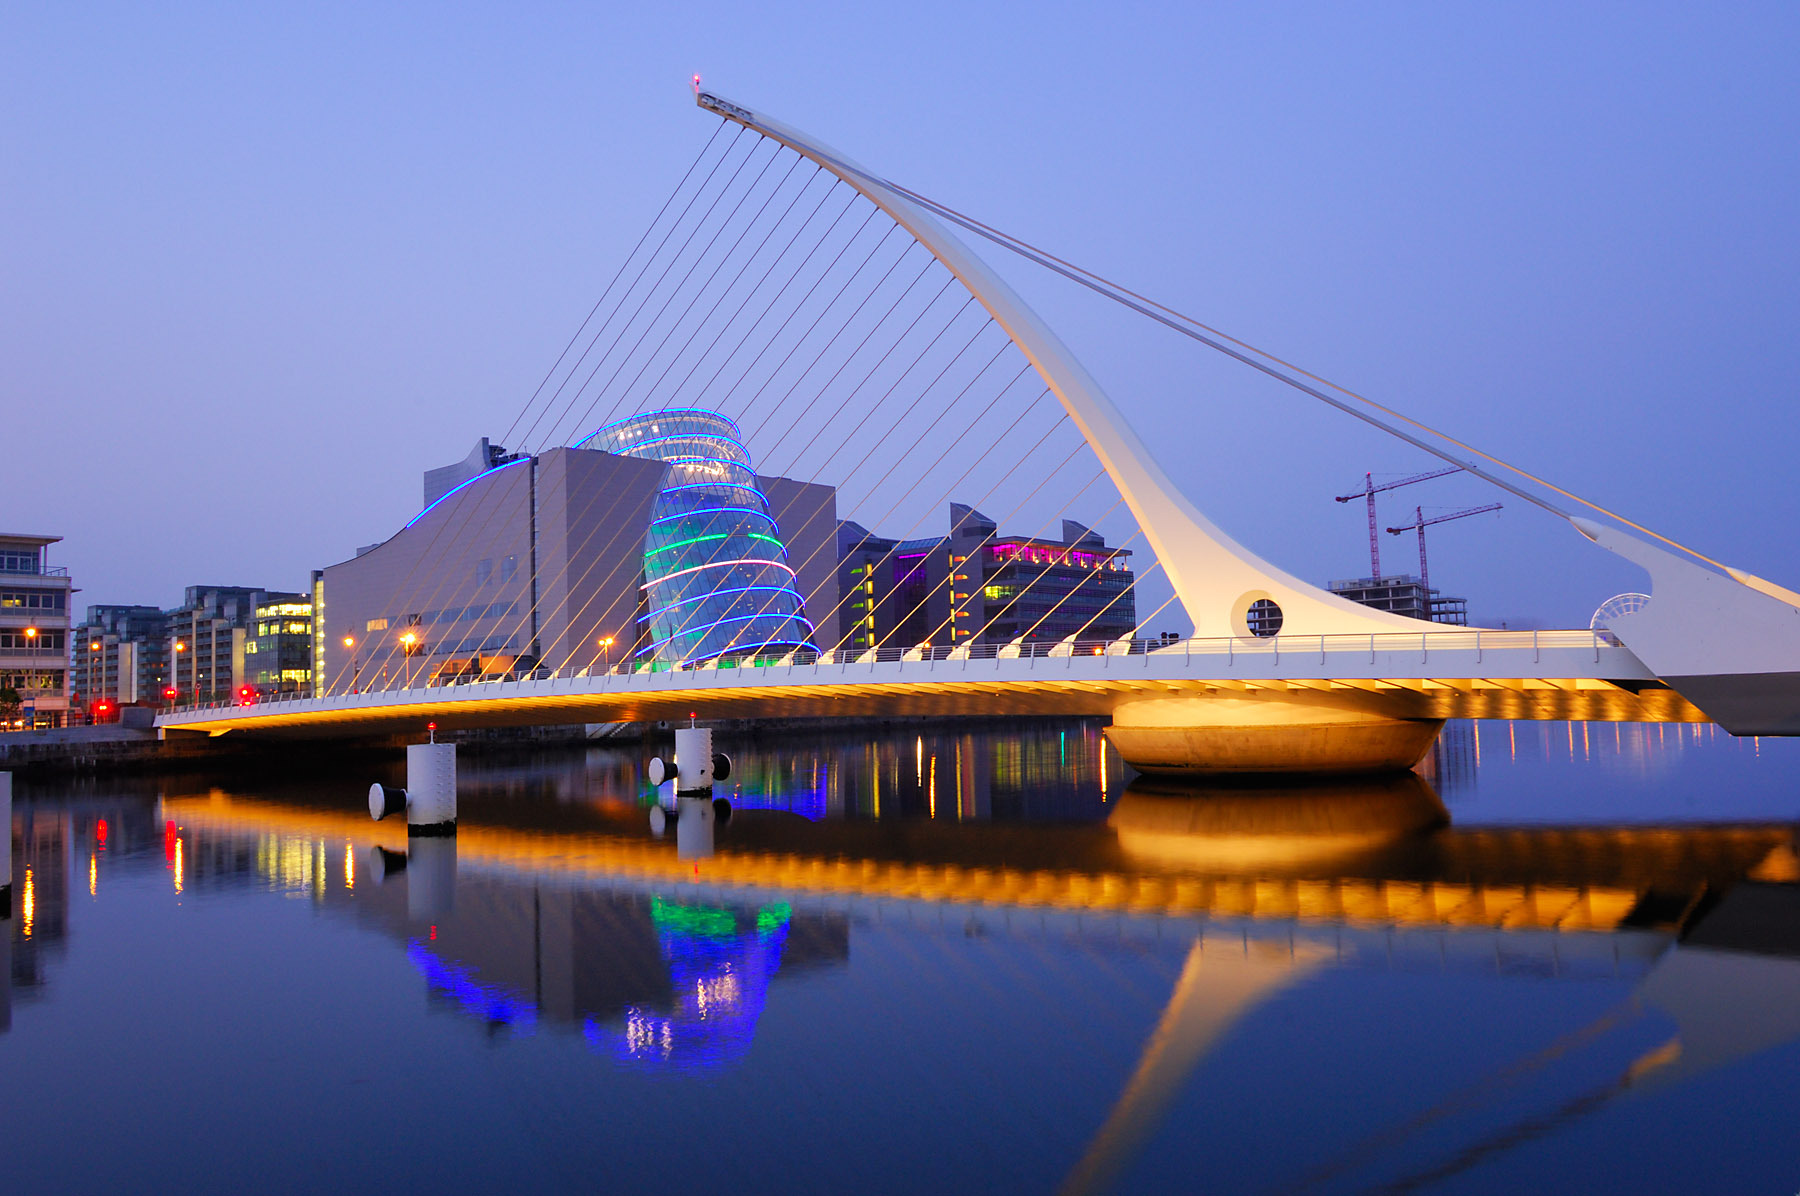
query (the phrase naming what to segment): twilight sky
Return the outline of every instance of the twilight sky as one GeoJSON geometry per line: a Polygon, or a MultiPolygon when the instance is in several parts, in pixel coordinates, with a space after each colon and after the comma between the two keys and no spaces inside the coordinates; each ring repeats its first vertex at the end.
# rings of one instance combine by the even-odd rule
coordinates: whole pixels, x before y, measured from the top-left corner
{"type": "MultiPolygon", "coordinates": [[[[1474,443],[1730,563],[1800,587],[1800,487],[1795,481],[1800,310],[1800,9],[1790,5],[913,4],[911,5],[79,5],[15,2],[0,8],[0,377],[11,483],[4,528],[64,535],[55,551],[88,602],[174,603],[191,582],[302,588],[309,572],[390,534],[418,509],[419,474],[504,431],[716,123],[693,107],[687,79],[813,133],[886,174],[1474,443]]],[[[1315,582],[1367,572],[1362,509],[1330,502],[1371,471],[1395,476],[1432,467],[1433,459],[985,248],[1080,354],[1198,504],[1253,550],[1315,582]]],[[[1434,529],[1431,575],[1485,624],[1583,625],[1597,602],[1644,579],[1555,520],[1467,478],[1408,489],[1382,507],[1383,521],[1501,498],[1507,510],[1434,529]]],[[[1416,567],[1411,538],[1382,537],[1390,569],[1416,567]]]]}

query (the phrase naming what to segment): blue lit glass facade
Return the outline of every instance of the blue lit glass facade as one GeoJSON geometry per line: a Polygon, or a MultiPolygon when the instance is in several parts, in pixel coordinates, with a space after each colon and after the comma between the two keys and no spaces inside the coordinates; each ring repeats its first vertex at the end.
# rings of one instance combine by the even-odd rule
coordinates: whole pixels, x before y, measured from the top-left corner
{"type": "Polygon", "coordinates": [[[813,636],[779,530],[759,485],[738,427],[723,415],[696,409],[646,413],[603,427],[580,446],[668,463],[646,535],[644,557],[649,643],[639,658],[670,665],[784,654],[798,648],[814,648],[813,636]]]}

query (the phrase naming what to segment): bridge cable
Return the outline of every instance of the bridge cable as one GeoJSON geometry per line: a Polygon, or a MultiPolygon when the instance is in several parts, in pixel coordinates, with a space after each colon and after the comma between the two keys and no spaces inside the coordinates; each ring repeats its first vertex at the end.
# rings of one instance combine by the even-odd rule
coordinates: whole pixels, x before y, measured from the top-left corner
{"type": "MultiPolygon", "coordinates": [[[[630,283],[622,293],[604,322],[597,328],[578,358],[572,365],[559,384],[544,412],[533,423],[527,433],[528,438],[536,433],[537,428],[543,417],[555,405],[593,349],[617,317],[623,306],[668,245],[672,237],[682,226],[695,205],[705,193],[711,182],[737,145],[735,138],[724,150],[695,190],[674,220],[665,231],[657,246],[646,259],[630,283]]],[[[663,274],[633,310],[632,315],[627,317],[625,325],[621,326],[620,337],[641,312],[644,305],[648,300],[648,294],[653,293],[656,287],[660,285],[661,278],[666,276],[670,266],[665,266],[663,274]]],[[[581,388],[580,385],[551,425],[553,429],[561,423],[573,406],[574,402],[578,401],[581,388]]],[[[719,195],[715,197],[708,209],[716,205],[724,193],[723,188],[719,195]]],[[[682,249],[676,251],[677,259],[691,238],[690,232],[688,240],[684,240],[682,249]]],[[[630,265],[632,258],[628,257],[621,267],[621,272],[630,265]]],[[[618,338],[609,345],[607,353],[616,346],[618,338]]],[[[640,238],[639,246],[644,242],[640,238]]]]}
{"type": "MultiPolygon", "coordinates": [[[[879,249],[880,245],[888,239],[888,234],[884,234],[876,243],[875,247],[871,249],[869,255],[866,255],[863,260],[852,274],[851,278],[847,279],[844,287],[840,288],[838,294],[840,298],[842,293],[854,280],[856,276],[860,275],[863,266],[866,266],[868,262],[879,249]]],[[[626,562],[622,560],[616,563],[605,581],[609,582],[616,576],[617,572],[626,562]]],[[[565,571],[573,566],[574,561],[582,554],[578,551],[569,555],[569,560],[565,566],[565,571]]],[[[583,578],[592,573],[594,569],[601,563],[597,560],[591,564],[583,575],[583,578]]],[[[721,328],[719,336],[715,338],[715,343],[724,336],[725,329],[729,327],[729,321],[725,326],[721,328]]],[[[837,217],[833,219],[833,228],[841,219],[845,212],[840,212],[837,217]]],[[[839,250],[839,258],[841,258],[843,252],[847,250],[852,242],[847,242],[843,250],[839,250]]],[[[809,252],[807,256],[809,261],[819,246],[815,245],[814,250],[809,252]]],[[[583,606],[582,611],[578,612],[576,617],[585,612],[586,605],[583,606]]],[[[897,265],[899,261],[904,257],[904,250],[901,258],[896,259],[894,265],[897,265]]],[[[876,209],[871,206],[870,213],[871,218],[876,209]]],[[[591,541],[593,535],[598,533],[596,532],[590,533],[589,540],[591,541]]],[[[893,266],[888,267],[888,273],[891,274],[893,266]]],[[[863,227],[867,226],[867,220],[865,220],[863,227]]],[[[822,280],[825,275],[822,274],[819,279],[822,280]]],[[[815,281],[814,286],[816,290],[817,281],[815,281]]],[[[589,603],[590,605],[593,599],[590,598],[589,603]]],[[[834,299],[832,302],[833,306],[836,300],[834,299]]],[[[857,234],[853,234],[853,241],[855,236],[857,234]]],[[[747,303],[749,296],[746,296],[747,303]]],[[[740,339],[740,346],[743,342],[740,339]]],[[[926,265],[929,266],[929,260],[926,265]]],[[[802,268],[805,265],[803,261],[802,268]]],[[[891,314],[892,308],[889,309],[891,314]]],[[[822,240],[819,244],[823,244],[822,240]]],[[[783,288],[785,291],[785,283],[783,288]]],[[[817,322],[815,320],[815,327],[817,322]]],[[[891,233],[891,229],[888,231],[891,233]]]]}
{"type": "MultiPolygon", "coordinates": [[[[586,350],[576,364],[578,369],[580,360],[584,360],[592,347],[604,333],[608,324],[616,316],[619,309],[650,268],[691,210],[694,204],[704,192],[720,168],[729,157],[741,138],[734,138],[710,170],[673,224],[666,230],[663,238],[658,247],[645,262],[638,272],[633,281],[620,296],[620,304],[615,306],[613,313],[609,314],[608,320],[597,329],[586,350]]],[[[498,500],[498,496],[491,484],[484,488],[484,492],[478,500],[478,505],[469,511],[463,520],[463,531],[467,531],[466,525],[473,520],[474,516],[485,509],[485,516],[473,536],[462,536],[465,543],[480,543],[494,515],[494,507],[498,500]]],[[[433,530],[433,535],[407,572],[396,589],[396,595],[410,583],[425,560],[434,560],[433,552],[439,539],[450,525],[450,521],[446,520],[433,530]]],[[[706,221],[704,216],[684,240],[682,249],[678,249],[674,258],[665,266],[659,279],[639,302],[636,312],[640,313],[661,284],[662,279],[666,279],[669,272],[679,260],[687,245],[691,244],[693,237],[706,221]]],[[[438,569],[440,575],[438,584],[430,595],[412,595],[414,605],[422,597],[426,599],[419,609],[421,626],[427,621],[422,617],[433,603],[441,599],[445,585],[449,583],[449,573],[441,568],[441,562],[439,562],[438,569]]],[[[386,651],[377,662],[376,658],[371,657],[370,666],[373,669],[378,667],[385,671],[386,666],[392,661],[396,651],[400,651],[404,646],[397,643],[390,643],[386,651]]],[[[729,189],[730,184],[729,179],[727,183],[713,199],[712,206],[716,207],[729,189]]],[[[468,637],[466,633],[453,650],[457,652],[467,651],[468,637]]],[[[747,154],[733,174],[733,178],[741,171],[744,164],[750,158],[747,154]]],[[[637,317],[634,313],[621,329],[620,336],[637,317]]],[[[752,148],[761,141],[760,136],[758,141],[752,143],[752,148]]],[[[567,385],[568,377],[565,377],[563,386],[567,385]]],[[[557,395],[561,393],[562,387],[558,387],[557,395]]],[[[618,344],[618,338],[614,339],[613,345],[618,344]]],[[[526,614],[526,619],[530,617],[529,609],[526,614]]],[[[339,669],[339,678],[344,670],[339,669]]],[[[410,674],[411,670],[407,668],[406,673],[410,674]]],[[[334,688],[337,678],[332,683],[334,688]]],[[[434,656],[440,654],[433,651],[434,656]]],[[[536,423],[532,425],[535,430],[536,423]]]]}
{"type": "MultiPolygon", "coordinates": [[[[702,300],[738,248],[755,226],[755,222],[767,209],[801,160],[797,159],[788,172],[764,200],[762,205],[746,224],[736,239],[712,269],[691,298],[683,304],[683,309],[674,319],[655,347],[649,351],[638,371],[625,386],[619,401],[623,403],[678,332],[689,313],[701,310],[702,300]]],[[[670,294],[664,305],[664,311],[681,295],[681,289],[699,266],[705,255],[725,232],[736,213],[732,212],[720,226],[710,241],[702,249],[688,273],[670,294]]],[[[706,316],[702,315],[687,339],[669,360],[662,372],[646,391],[645,400],[654,393],[680,356],[691,345],[693,340],[705,326],[706,316]]],[[[745,200],[747,200],[775,160],[772,156],[746,190],[745,200]]],[[[750,265],[751,261],[747,260],[727,287],[727,291],[750,265]]],[[[773,234],[775,229],[771,228],[764,238],[763,245],[773,234]]],[[[635,408],[641,409],[641,401],[630,404],[635,408]]],[[[547,440],[539,450],[549,447],[551,441],[547,440]]],[[[569,436],[575,434],[579,427],[570,430],[569,436]]]]}
{"type": "Polygon", "coordinates": [[[1505,470],[1729,573],[1730,568],[1698,551],[1443,432],[1156,301],[917,192],[853,166],[829,155],[819,154],[836,168],[891,190],[951,222],[1261,372],[1465,470],[1561,518],[1570,518],[1566,511],[1473,464],[1328,395],[1291,375],[1300,375],[1505,470]]]}
{"type": "MultiPolygon", "coordinates": [[[[898,309],[900,304],[916,285],[935,260],[928,256],[925,265],[918,276],[908,285],[907,289],[890,307],[888,311],[871,328],[869,333],[844,361],[830,379],[820,387],[816,393],[813,401],[795,420],[790,429],[797,427],[799,423],[817,402],[819,396],[823,395],[824,391],[849,365],[880,329],[898,309]]],[[[919,322],[930,309],[955,280],[953,276],[948,276],[945,284],[920,311],[900,334],[888,349],[866,375],[862,381],[852,388],[850,394],[839,404],[838,411],[824,421],[820,426],[820,432],[815,434],[814,441],[835,419],[837,414],[842,411],[852,397],[859,393],[862,385],[866,384],[869,377],[873,375],[874,370],[879,368],[880,364],[888,359],[903,341],[912,328],[916,327],[919,322]]],[[[933,339],[931,344],[927,346],[925,351],[929,351],[930,347],[935,344],[954,323],[957,315],[969,305],[974,300],[972,295],[956,313],[952,315],[950,319],[933,339]]],[[[683,620],[682,625],[673,632],[669,638],[673,638],[685,632],[695,619],[701,616],[701,610],[697,608],[688,614],[687,618],[683,620]]],[[[772,597],[765,600],[761,609],[755,615],[748,617],[747,622],[753,624],[758,616],[770,614],[770,609],[775,599],[772,597]]],[[[823,540],[808,557],[806,561],[802,563],[802,567],[809,563],[825,545],[827,541],[823,540]]],[[[915,358],[913,365],[909,365],[906,370],[902,372],[900,380],[903,380],[920,358],[915,358]]],[[[738,640],[734,639],[722,652],[730,652],[737,646],[738,640]]],[[[778,476],[769,472],[769,463],[765,462],[765,468],[762,472],[762,476],[778,476]]],[[[794,570],[790,563],[789,568],[794,575],[797,587],[799,583],[799,577],[798,570],[794,570]]],[[[835,546],[836,530],[834,527],[828,541],[835,546]]],[[[784,507],[780,516],[773,516],[779,525],[781,517],[785,516],[787,508],[784,507]]],[[[855,315],[862,309],[860,304],[855,312],[851,313],[850,319],[854,319],[855,315]]],[[[797,387],[800,380],[806,376],[804,371],[800,379],[796,380],[795,387],[797,387]]],[[[888,396],[884,395],[882,400],[877,400],[877,407],[888,396]]],[[[794,388],[791,387],[787,395],[791,395],[794,388]]],[[[801,596],[803,606],[805,601],[805,596],[801,596]]],[[[893,388],[889,388],[888,394],[892,394],[893,388]]],[[[893,267],[887,272],[891,275],[893,267]]],[[[783,401],[789,396],[783,395],[783,401]]],[[[888,275],[883,275],[884,282],[888,275]]],[[[784,437],[777,437],[778,441],[784,437]]],[[[899,265],[897,259],[895,266],[899,265]]],[[[845,443],[849,443],[847,437],[845,443]]],[[[810,372],[810,365],[807,372],[810,372]]],[[[840,445],[840,449],[845,445],[840,445]]]]}
{"type": "MultiPolygon", "coordinates": [[[[693,195],[684,206],[681,214],[665,231],[663,238],[658,247],[645,262],[632,282],[620,296],[619,304],[615,305],[613,312],[609,314],[606,321],[595,331],[594,338],[590,340],[588,349],[583,351],[582,358],[576,362],[577,368],[581,359],[585,359],[593,344],[604,332],[607,325],[617,313],[619,305],[623,303],[652,264],[670,238],[692,208],[693,204],[704,191],[723,163],[730,155],[732,150],[741,139],[741,134],[730,142],[693,195]]],[[[407,571],[397,587],[396,592],[403,590],[409,585],[424,561],[434,559],[433,552],[448,524],[441,524],[433,530],[432,537],[407,571]]],[[[381,657],[378,664],[375,658],[371,656],[371,669],[379,668],[384,672],[387,665],[392,659],[395,651],[399,650],[395,644],[390,644],[387,650],[381,657]]],[[[353,646],[350,650],[350,659],[346,661],[344,667],[340,669],[327,688],[327,692],[336,686],[337,682],[354,661],[356,654],[353,646]]],[[[481,495],[477,510],[491,502],[494,498],[491,487],[485,487],[486,492],[481,495]]],[[[560,395],[563,388],[567,383],[569,377],[565,377],[563,382],[552,397],[550,404],[554,404],[556,395],[560,395]]],[[[700,158],[696,160],[695,167],[690,167],[688,174],[684,176],[684,181],[691,176],[699,161],[703,159],[705,155],[704,150],[700,158]]],[[[514,420],[513,428],[517,427],[519,420],[523,418],[524,412],[529,410],[531,405],[529,401],[519,417],[514,420]]],[[[649,232],[654,231],[655,222],[639,242],[640,247],[648,238],[649,232]]],[[[484,519],[480,531],[485,531],[487,524],[491,519],[491,509],[488,513],[488,519],[484,519]]],[[[442,583],[430,597],[435,600],[441,591],[442,583]]],[[[630,265],[630,257],[621,267],[620,274],[630,265]]],[[[717,129],[714,137],[707,142],[708,149],[717,138],[717,129]]],[[[674,196],[680,194],[679,186],[676,192],[672,194],[669,202],[673,202],[674,196]]],[[[429,603],[428,602],[420,608],[421,617],[429,603]]],[[[665,213],[670,203],[665,203],[663,211],[665,213]]],[[[662,212],[659,212],[658,220],[661,218],[662,212]]],[[[533,422],[533,430],[536,426],[536,421],[533,422]]],[[[511,428],[507,434],[510,438],[511,428]]],[[[541,421],[542,414],[538,417],[541,421]]],[[[425,621],[421,618],[421,624],[425,621]]]]}
{"type": "MultiPolygon", "coordinates": [[[[907,407],[895,420],[888,430],[880,436],[859,461],[844,473],[846,484],[871,457],[885,445],[887,440],[929,395],[976,341],[994,322],[991,316],[985,319],[955,356],[950,359],[933,379],[922,388],[907,407]]],[[[933,420],[908,449],[903,452],[894,462],[896,466],[910,455],[930,432],[968,393],[974,386],[1000,358],[1011,344],[1010,340],[1003,340],[1001,345],[970,379],[961,390],[946,406],[943,413],[933,420]]],[[[837,451],[841,452],[867,423],[900,385],[915,366],[924,359],[922,354],[902,372],[876,402],[872,404],[861,420],[845,436],[837,451]]],[[[1023,368],[998,391],[987,407],[972,421],[971,428],[991,409],[1030,367],[1027,362],[1023,368]]],[[[820,543],[808,556],[801,567],[809,566],[814,558],[828,547],[834,551],[838,549],[836,534],[829,541],[820,543]]],[[[827,422],[809,443],[796,453],[793,460],[782,472],[787,472],[816,441],[830,421],[827,422]]],[[[932,343],[936,343],[975,298],[971,295],[957,314],[932,343]]],[[[817,593],[824,583],[804,597],[809,602],[817,593]]],[[[833,568],[832,579],[836,579],[837,570],[833,568]]],[[[842,494],[843,486],[833,488],[842,494]]],[[[926,352],[933,347],[928,344],[926,352]]],[[[837,613],[835,606],[831,614],[837,613]]]]}
{"type": "MultiPolygon", "coordinates": [[[[502,437],[503,442],[510,439],[513,432],[560,368],[570,352],[638,253],[653,232],[727,124],[722,118],[720,123],[664,202],[633,248],[621,262],[619,268],[517,416],[502,437]]],[[[550,398],[552,405],[561,387],[550,398]]]]}
{"type": "MultiPolygon", "coordinates": [[[[615,563],[613,567],[609,572],[606,581],[609,583],[616,576],[619,569],[624,566],[625,562],[623,559],[615,563]]],[[[888,269],[887,273],[883,275],[884,280],[892,271],[904,257],[904,250],[901,258],[897,258],[893,264],[888,269]]],[[[586,576],[594,570],[600,563],[597,559],[593,564],[589,566],[587,571],[583,575],[583,580],[585,580],[586,576]]],[[[570,554],[570,566],[572,566],[576,554],[570,554]]],[[[898,304],[898,300],[897,299],[895,305],[891,306],[888,314],[891,314],[892,312],[898,304]]],[[[886,240],[885,234],[881,241],[877,241],[877,249],[881,243],[886,240]]],[[[593,535],[597,533],[597,527],[595,532],[590,532],[589,540],[591,540],[593,535]]],[[[874,250],[871,250],[870,256],[873,256],[874,250]]],[[[865,265],[868,259],[868,258],[863,259],[865,265]]],[[[886,316],[884,315],[882,322],[885,322],[886,316]]],[[[928,258],[927,266],[929,266],[930,262],[928,258]]],[[[858,310],[861,311],[861,305],[859,305],[858,310]]],[[[877,329],[880,325],[880,322],[877,323],[877,329]]],[[[847,286],[850,280],[847,280],[846,285],[847,286]]]]}

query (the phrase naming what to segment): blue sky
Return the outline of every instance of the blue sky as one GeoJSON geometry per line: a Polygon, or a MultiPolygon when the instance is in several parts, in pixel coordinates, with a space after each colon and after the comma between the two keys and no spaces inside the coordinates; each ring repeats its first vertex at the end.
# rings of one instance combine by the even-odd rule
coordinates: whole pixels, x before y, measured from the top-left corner
{"type": "MultiPolygon", "coordinates": [[[[1797,8],[1773,5],[839,5],[11,5],[0,11],[0,359],[10,470],[7,528],[55,533],[85,601],[174,603],[190,582],[302,587],[308,572],[389,534],[418,509],[419,474],[506,428],[710,131],[687,78],[818,135],[889,175],[1427,421],[1738,566],[1800,586],[1794,381],[1800,370],[1797,8]]],[[[1431,467],[1430,459],[1065,286],[1004,265],[1152,442],[1191,497],[1242,541],[1305,578],[1354,577],[1368,568],[1361,509],[1330,502],[1371,471],[1396,475],[1431,467]]],[[[1508,500],[1507,511],[1435,529],[1431,574],[1485,622],[1583,623],[1596,603],[1642,578],[1556,522],[1508,500]]],[[[1405,491],[1382,516],[1491,501],[1481,483],[1461,479],[1405,491]]],[[[1391,565],[1412,566],[1411,540],[1384,536],[1391,565]]]]}

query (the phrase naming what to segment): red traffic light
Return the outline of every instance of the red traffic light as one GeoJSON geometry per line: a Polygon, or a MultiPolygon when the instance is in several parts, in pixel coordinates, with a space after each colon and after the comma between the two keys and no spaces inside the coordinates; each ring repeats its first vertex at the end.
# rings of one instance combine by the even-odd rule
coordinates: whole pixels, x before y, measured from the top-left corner
{"type": "Polygon", "coordinates": [[[174,700],[178,695],[178,690],[173,686],[164,688],[163,695],[167,700],[174,700]]]}
{"type": "Polygon", "coordinates": [[[248,685],[239,687],[238,694],[241,704],[248,705],[253,701],[255,694],[254,688],[248,685]]]}
{"type": "Polygon", "coordinates": [[[98,716],[104,717],[110,713],[112,709],[111,703],[102,700],[95,703],[94,708],[94,713],[98,716]]]}

